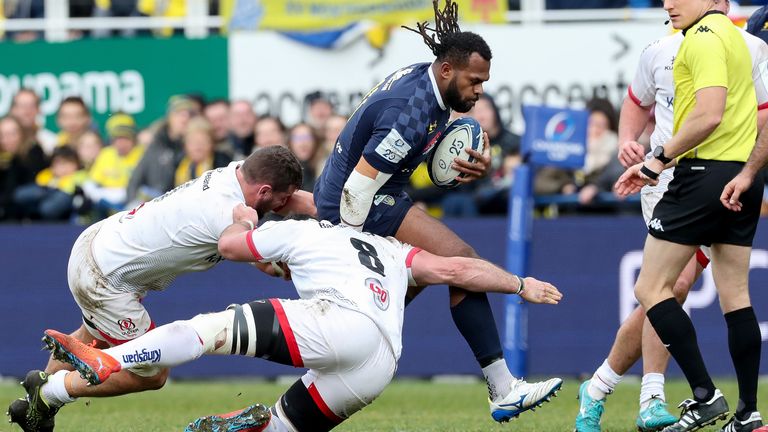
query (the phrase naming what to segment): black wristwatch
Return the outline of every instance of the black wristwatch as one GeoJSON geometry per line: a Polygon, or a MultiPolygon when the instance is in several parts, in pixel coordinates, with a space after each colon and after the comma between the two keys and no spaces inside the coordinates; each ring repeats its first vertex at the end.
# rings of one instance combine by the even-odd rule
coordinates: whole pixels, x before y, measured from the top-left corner
{"type": "Polygon", "coordinates": [[[664,148],[662,145],[658,145],[653,151],[653,156],[657,159],[659,160],[666,165],[667,164],[673,160],[665,156],[664,152],[664,148]]]}

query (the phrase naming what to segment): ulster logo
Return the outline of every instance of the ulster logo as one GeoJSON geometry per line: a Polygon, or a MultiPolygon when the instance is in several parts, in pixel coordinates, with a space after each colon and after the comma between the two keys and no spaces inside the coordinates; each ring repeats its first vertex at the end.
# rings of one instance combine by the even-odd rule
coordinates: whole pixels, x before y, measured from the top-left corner
{"type": "Polygon", "coordinates": [[[383,311],[388,309],[389,303],[389,294],[387,290],[383,288],[381,283],[378,279],[372,278],[368,278],[365,282],[366,286],[372,291],[374,301],[377,307],[383,311]]]}

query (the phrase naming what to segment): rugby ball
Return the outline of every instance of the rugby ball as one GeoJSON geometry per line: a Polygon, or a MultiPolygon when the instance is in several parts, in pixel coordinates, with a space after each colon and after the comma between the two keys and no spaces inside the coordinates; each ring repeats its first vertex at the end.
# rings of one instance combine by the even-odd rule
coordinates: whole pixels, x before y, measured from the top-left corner
{"type": "Polygon", "coordinates": [[[451,167],[456,157],[471,162],[475,160],[463,149],[470,148],[482,153],[484,144],[482,129],[477,121],[470,117],[461,117],[449,123],[430,155],[427,162],[428,173],[432,181],[436,186],[444,188],[451,188],[458,185],[457,176],[463,177],[466,175],[451,167]]]}

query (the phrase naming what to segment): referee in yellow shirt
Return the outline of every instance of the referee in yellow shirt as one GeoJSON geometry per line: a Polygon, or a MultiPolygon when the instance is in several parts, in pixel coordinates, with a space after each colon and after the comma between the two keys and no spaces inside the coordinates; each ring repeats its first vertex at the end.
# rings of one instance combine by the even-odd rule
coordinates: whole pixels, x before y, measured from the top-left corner
{"type": "Polygon", "coordinates": [[[679,421],[663,430],[667,432],[692,431],[726,418],[729,410],[726,400],[712,382],[701,355],[692,322],[671,293],[677,277],[700,245],[711,246],[712,271],[728,329],[729,348],[739,384],[739,400],[735,413],[722,431],[752,431],[763,425],[757,407],[757,389],[761,344],[759,325],[749,299],[748,284],[749,261],[762,198],[762,187],[759,183],[748,184],[740,190],[740,211],[732,211],[719,200],[725,186],[740,174],[754,147],[757,133],[756,117],[757,105],[752,78],[752,60],[743,37],[725,14],[715,10],[718,0],[664,0],[664,6],[674,27],[682,30],[685,36],[673,66],[675,90],[673,138],[655,150],[654,157],[627,170],[617,183],[617,191],[622,194],[635,193],[644,184],[655,184],[661,170],[676,163],[674,179],[653,213],[644,250],[644,261],[635,286],[636,295],[658,335],[685,374],[693,393],[693,398],[683,402],[683,412],[679,421]]]}

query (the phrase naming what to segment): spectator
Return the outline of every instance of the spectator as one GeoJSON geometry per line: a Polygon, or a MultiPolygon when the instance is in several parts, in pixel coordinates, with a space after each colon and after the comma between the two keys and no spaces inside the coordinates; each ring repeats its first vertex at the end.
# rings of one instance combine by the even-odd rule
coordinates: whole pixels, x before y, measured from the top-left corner
{"type": "Polygon", "coordinates": [[[137,145],[136,125],[134,119],[126,114],[119,113],[110,117],[106,123],[106,130],[110,142],[110,146],[103,148],[99,154],[89,172],[89,179],[83,186],[83,190],[87,199],[93,203],[99,217],[106,217],[111,211],[122,209],[126,202],[126,190],[132,173],[144,153],[144,148],[137,145]]]}
{"type": "MultiPolygon", "coordinates": [[[[0,20],[4,17],[15,19],[45,18],[45,0],[20,0],[8,1],[0,1],[0,12],[2,12],[0,20]]],[[[42,38],[43,33],[39,31],[18,31],[14,32],[8,32],[7,36],[16,42],[28,42],[42,38]]],[[[0,30],[0,36],[2,36],[2,30],[0,30]]]]}
{"type": "Polygon", "coordinates": [[[57,124],[60,129],[58,136],[58,145],[65,145],[74,146],[80,136],[90,129],[91,123],[91,115],[89,110],[82,98],[75,96],[66,97],[61,103],[57,115],[57,124]]]}
{"type": "MultiPolygon", "coordinates": [[[[137,7],[140,14],[148,16],[175,18],[182,18],[186,16],[186,0],[141,0],[137,7]]],[[[169,37],[175,34],[180,34],[184,33],[180,29],[175,30],[169,26],[164,28],[152,30],[156,36],[169,37]]]]}
{"type": "Polygon", "coordinates": [[[587,107],[590,111],[587,136],[587,148],[584,168],[579,174],[582,183],[579,192],[579,204],[584,205],[591,204],[599,192],[611,191],[613,185],[623,171],[615,156],[618,150],[618,116],[611,102],[605,99],[594,99],[588,102],[587,107]],[[616,159],[615,165],[610,163],[616,159]]]}
{"type": "Polygon", "coordinates": [[[298,159],[302,167],[303,175],[303,181],[301,189],[309,192],[313,191],[316,177],[315,164],[315,159],[318,153],[319,145],[319,139],[314,129],[307,123],[299,123],[290,130],[288,147],[298,159]]]}
{"type": "Polygon", "coordinates": [[[214,137],[216,150],[226,154],[231,158],[235,155],[234,145],[229,138],[230,116],[230,105],[228,101],[224,99],[217,99],[208,103],[203,110],[205,117],[212,127],[212,132],[214,137]]]}
{"type": "Polygon", "coordinates": [[[323,134],[327,122],[334,113],[333,107],[328,97],[320,91],[315,91],[315,92],[308,94],[305,99],[305,106],[307,107],[306,118],[306,122],[313,128],[323,134]]]}
{"type": "Polygon", "coordinates": [[[627,6],[627,0],[581,0],[577,2],[570,0],[546,0],[546,9],[592,9],[615,8],[622,8],[627,6]]]}
{"type": "Polygon", "coordinates": [[[148,147],[130,179],[127,194],[128,202],[149,200],[173,188],[175,170],[183,156],[183,137],[186,132],[190,119],[199,114],[196,103],[185,96],[174,96],[169,99],[167,116],[160,124],[154,135],[152,142],[148,147]]]}
{"type": "Polygon", "coordinates": [[[244,158],[251,154],[255,145],[255,126],[257,121],[257,117],[250,102],[243,100],[233,101],[230,110],[230,140],[233,144],[235,150],[236,158],[239,159],[244,158]]]}
{"type": "Polygon", "coordinates": [[[25,143],[21,123],[13,117],[9,116],[0,119],[0,220],[16,219],[18,215],[13,199],[15,189],[21,185],[31,182],[34,178],[34,173],[25,161],[24,148],[25,143]]]}
{"type": "Polygon", "coordinates": [[[347,117],[338,114],[334,114],[327,120],[322,132],[323,142],[320,147],[316,165],[316,173],[318,177],[321,174],[326,161],[336,144],[338,138],[341,132],[346,125],[347,121],[347,117]]]}
{"type": "MultiPolygon", "coordinates": [[[[58,141],[56,134],[40,126],[38,122],[40,118],[40,97],[32,90],[28,88],[22,88],[14,96],[10,110],[10,114],[16,118],[21,124],[27,139],[40,145],[46,156],[51,155],[58,141]]],[[[33,142],[29,144],[33,147],[33,142]]]]}
{"type": "MultiPolygon", "coordinates": [[[[69,0],[69,18],[90,18],[93,14],[95,7],[95,0],[69,0]]],[[[88,30],[70,29],[69,32],[69,38],[72,40],[81,38],[85,36],[89,36],[90,32],[88,30]]]]}
{"type": "Polygon", "coordinates": [[[265,117],[261,117],[256,123],[255,130],[255,141],[257,149],[276,145],[283,146],[287,146],[286,132],[286,128],[280,119],[276,117],[269,116],[265,117]]]}
{"type": "Polygon", "coordinates": [[[103,142],[99,134],[91,130],[89,130],[80,136],[75,143],[75,148],[81,164],[86,172],[88,173],[103,147],[103,142]]]}
{"type": "MultiPolygon", "coordinates": [[[[92,16],[98,18],[103,17],[132,17],[140,15],[137,9],[137,0],[96,0],[92,16]]],[[[96,38],[103,38],[112,36],[113,31],[109,29],[96,29],[92,31],[92,36],[96,38]]],[[[122,29],[117,32],[120,37],[134,37],[138,32],[134,29],[122,29]]]]}
{"type": "Polygon", "coordinates": [[[413,200],[414,204],[434,217],[438,218],[443,216],[443,210],[441,206],[444,197],[450,195],[448,189],[436,187],[429,176],[426,162],[422,162],[417,167],[409,180],[409,184],[406,190],[409,197],[413,200]]]}
{"type": "Polygon", "coordinates": [[[67,146],[62,146],[55,149],[52,156],[51,167],[40,172],[35,178],[35,182],[19,187],[14,194],[14,202],[19,209],[23,217],[35,219],[40,218],[44,220],[65,220],[70,216],[73,206],[73,197],[77,188],[84,182],[86,175],[84,171],[80,170],[80,164],[75,150],[67,146]]]}
{"type": "Polygon", "coordinates": [[[214,133],[212,125],[203,117],[196,117],[191,119],[184,137],[184,156],[178,165],[175,171],[175,185],[178,186],[190,180],[197,178],[206,171],[216,168],[223,167],[230,163],[232,159],[227,155],[215,149],[214,133]]]}
{"type": "Polygon", "coordinates": [[[31,181],[37,173],[48,167],[49,163],[48,159],[40,145],[36,143],[33,139],[29,139],[26,134],[21,121],[12,115],[4,117],[0,121],[0,133],[2,133],[8,143],[7,145],[19,149],[13,151],[18,153],[20,160],[24,167],[31,175],[28,181],[31,181]]]}
{"type": "Polygon", "coordinates": [[[509,189],[513,181],[514,168],[520,164],[520,137],[510,131],[504,126],[498,109],[492,97],[484,93],[468,114],[476,119],[484,131],[488,133],[491,149],[491,169],[489,174],[486,178],[479,180],[474,193],[475,202],[479,212],[483,214],[507,214],[509,189]]]}

